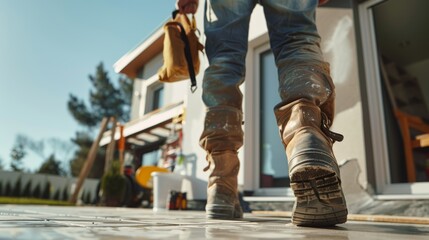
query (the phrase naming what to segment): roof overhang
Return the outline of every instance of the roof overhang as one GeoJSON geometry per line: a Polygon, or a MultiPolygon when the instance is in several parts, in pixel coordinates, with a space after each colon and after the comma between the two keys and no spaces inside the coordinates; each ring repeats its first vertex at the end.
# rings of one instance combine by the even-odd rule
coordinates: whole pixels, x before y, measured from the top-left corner
{"type": "Polygon", "coordinates": [[[132,50],[119,59],[113,66],[116,73],[122,73],[133,79],[137,77],[137,74],[140,68],[147,62],[162,51],[163,46],[164,34],[163,28],[161,27],[152,34],[145,41],[140,44],[133,50],[132,50]]]}
{"type": "MultiPolygon", "coordinates": [[[[123,135],[126,140],[126,145],[134,145],[138,147],[150,146],[157,142],[162,142],[162,140],[166,140],[171,134],[182,129],[182,123],[181,118],[184,112],[184,106],[182,101],[181,103],[173,104],[149,113],[137,120],[126,123],[123,127],[123,135]]],[[[104,146],[108,144],[112,141],[112,131],[110,130],[104,133],[98,146],[104,146]]],[[[114,141],[119,140],[121,135],[119,126],[115,130],[114,141]]]]}

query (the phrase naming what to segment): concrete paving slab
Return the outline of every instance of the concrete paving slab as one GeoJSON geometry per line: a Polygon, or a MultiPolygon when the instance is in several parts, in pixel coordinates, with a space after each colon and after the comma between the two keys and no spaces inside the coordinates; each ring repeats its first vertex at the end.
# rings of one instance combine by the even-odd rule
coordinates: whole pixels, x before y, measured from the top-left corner
{"type": "Polygon", "coordinates": [[[44,239],[58,239],[62,240],[75,239],[88,239],[93,240],[106,239],[238,239],[336,239],[340,240],[345,239],[359,240],[364,239],[374,240],[387,239],[391,240],[408,239],[429,239],[429,225],[395,224],[351,221],[333,228],[326,229],[297,227],[292,225],[289,217],[265,216],[253,214],[245,214],[244,219],[239,221],[211,220],[206,219],[204,212],[192,211],[172,211],[155,213],[149,209],[112,208],[100,207],[61,207],[10,205],[0,205],[0,239],[29,239],[33,240],[44,239]]]}

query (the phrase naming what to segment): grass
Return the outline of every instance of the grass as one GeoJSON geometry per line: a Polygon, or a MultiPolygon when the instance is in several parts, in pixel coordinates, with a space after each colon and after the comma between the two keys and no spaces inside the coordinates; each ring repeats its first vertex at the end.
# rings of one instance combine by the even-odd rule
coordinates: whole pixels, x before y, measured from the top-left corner
{"type": "Polygon", "coordinates": [[[5,197],[0,197],[0,204],[12,204],[31,205],[43,205],[62,206],[73,206],[75,205],[71,203],[66,201],[50,200],[43,199],[29,198],[23,198],[5,197]]]}

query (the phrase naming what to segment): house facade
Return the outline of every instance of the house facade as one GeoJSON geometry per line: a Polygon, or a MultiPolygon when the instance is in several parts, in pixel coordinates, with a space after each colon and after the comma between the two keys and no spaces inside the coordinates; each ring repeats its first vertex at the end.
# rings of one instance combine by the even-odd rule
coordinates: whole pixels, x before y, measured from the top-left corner
{"type": "MultiPolygon", "coordinates": [[[[422,45],[429,41],[429,17],[424,11],[429,8],[427,0],[331,0],[328,4],[317,9],[317,24],[322,40],[321,47],[326,60],[331,66],[331,74],[336,86],[336,116],[331,130],[345,135],[344,141],[334,144],[334,152],[340,163],[350,160],[356,161],[357,183],[373,195],[384,199],[429,198],[429,155],[423,151],[413,151],[412,161],[406,160],[405,140],[393,107],[395,98],[391,97],[387,78],[396,72],[413,77],[416,90],[404,90],[404,94],[408,92],[420,91],[421,109],[429,105],[429,48],[422,45]]],[[[176,171],[205,181],[208,175],[203,170],[206,165],[205,152],[197,145],[203,128],[205,109],[201,99],[203,71],[208,65],[206,57],[201,53],[201,70],[197,78],[198,90],[191,94],[189,81],[174,83],[160,83],[156,73],[163,63],[162,54],[163,29],[159,28],[136,48],[124,55],[114,66],[115,71],[126,75],[134,80],[131,121],[123,126],[127,152],[126,162],[135,167],[158,164],[158,160],[167,156],[166,143],[180,141],[180,165],[176,155],[176,171]]],[[[277,72],[270,47],[268,34],[262,7],[257,5],[251,18],[246,65],[246,77],[241,89],[244,95],[244,121],[245,143],[239,152],[241,163],[239,178],[240,189],[248,196],[273,200],[277,199],[284,200],[293,196],[289,183],[287,162],[279,136],[272,109],[280,100],[277,93],[277,72]]],[[[202,3],[196,17],[198,26],[201,32],[200,41],[205,42],[203,27],[204,7],[202,3]]],[[[204,193],[195,193],[193,199],[204,198],[204,193]]],[[[110,140],[107,136],[102,139],[101,146],[110,140]]],[[[424,112],[418,118],[429,118],[424,112]]]]}

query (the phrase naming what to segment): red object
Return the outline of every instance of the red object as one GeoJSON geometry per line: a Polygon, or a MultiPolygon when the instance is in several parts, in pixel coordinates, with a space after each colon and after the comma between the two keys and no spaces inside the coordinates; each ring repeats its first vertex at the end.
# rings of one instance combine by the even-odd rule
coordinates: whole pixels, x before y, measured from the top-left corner
{"type": "Polygon", "coordinates": [[[123,131],[124,127],[122,124],[120,127],[120,138],[118,142],[118,150],[120,151],[124,151],[125,149],[125,138],[123,134],[123,131]]]}
{"type": "Polygon", "coordinates": [[[128,176],[131,176],[133,174],[133,170],[131,166],[125,166],[124,170],[124,174],[128,176]]]}
{"type": "Polygon", "coordinates": [[[319,6],[322,5],[326,4],[329,0],[319,0],[319,6]]]}

